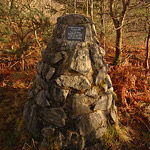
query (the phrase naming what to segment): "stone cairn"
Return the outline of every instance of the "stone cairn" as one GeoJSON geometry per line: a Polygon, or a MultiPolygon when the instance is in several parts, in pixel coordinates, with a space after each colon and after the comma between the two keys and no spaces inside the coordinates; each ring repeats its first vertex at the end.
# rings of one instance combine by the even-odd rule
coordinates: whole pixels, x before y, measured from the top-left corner
{"type": "Polygon", "coordinates": [[[24,120],[25,124],[34,137],[41,140],[41,146],[48,148],[50,140],[61,149],[64,150],[101,150],[102,146],[100,142],[100,138],[107,129],[108,125],[114,123],[116,117],[114,100],[113,99],[113,89],[110,77],[107,73],[108,67],[104,60],[105,51],[100,46],[98,41],[96,38],[96,31],[93,22],[88,18],[84,16],[76,14],[65,15],[57,19],[57,23],[51,39],[48,44],[46,49],[42,51],[42,60],[37,65],[37,73],[34,80],[33,86],[29,91],[28,95],[29,99],[24,108],[24,120]]]}

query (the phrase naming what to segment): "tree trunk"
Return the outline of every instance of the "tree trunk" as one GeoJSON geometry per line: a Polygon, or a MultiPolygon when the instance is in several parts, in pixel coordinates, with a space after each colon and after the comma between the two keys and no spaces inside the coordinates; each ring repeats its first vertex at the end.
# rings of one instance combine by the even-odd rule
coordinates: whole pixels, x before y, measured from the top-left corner
{"type": "Polygon", "coordinates": [[[21,57],[22,61],[22,70],[25,71],[25,62],[23,54],[21,57]]]}
{"type": "Polygon", "coordinates": [[[52,0],[49,0],[50,8],[50,14],[51,16],[51,12],[52,8],[51,9],[52,5],[52,0]]]}
{"type": "Polygon", "coordinates": [[[119,64],[121,61],[121,53],[122,39],[122,29],[120,28],[116,30],[116,48],[115,59],[113,63],[115,65],[119,64]]]}
{"type": "Polygon", "coordinates": [[[88,18],[89,10],[89,0],[86,0],[86,15],[88,18]]]}
{"type": "Polygon", "coordinates": [[[100,35],[101,40],[102,39],[104,35],[104,1],[102,0],[100,2],[100,20],[102,28],[100,35]]]}
{"type": "Polygon", "coordinates": [[[76,15],[77,9],[77,7],[76,9],[77,5],[77,0],[74,0],[74,12],[76,15]]]}
{"type": "Polygon", "coordinates": [[[93,21],[93,0],[90,0],[90,15],[93,21]]]}
{"type": "Polygon", "coordinates": [[[149,25],[148,38],[147,36],[146,49],[146,55],[145,64],[146,72],[146,76],[148,76],[149,72],[149,60],[148,62],[149,58],[149,46],[150,32],[150,27],[149,25]]]}
{"type": "Polygon", "coordinates": [[[126,15],[127,9],[129,6],[131,0],[122,0],[122,5],[123,7],[121,13],[119,14],[120,16],[118,19],[117,14],[118,13],[114,6],[115,0],[110,0],[110,15],[113,21],[116,31],[116,54],[115,59],[113,63],[115,65],[119,64],[121,61],[121,53],[122,37],[122,27],[124,23],[125,13],[126,15]]]}
{"type": "Polygon", "coordinates": [[[10,10],[12,10],[14,8],[15,0],[11,0],[10,3],[10,10]]]}

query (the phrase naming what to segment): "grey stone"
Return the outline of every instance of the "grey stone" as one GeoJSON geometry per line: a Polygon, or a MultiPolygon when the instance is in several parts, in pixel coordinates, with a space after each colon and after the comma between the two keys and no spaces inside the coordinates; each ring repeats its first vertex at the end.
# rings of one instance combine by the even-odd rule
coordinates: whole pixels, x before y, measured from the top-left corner
{"type": "Polygon", "coordinates": [[[86,96],[83,94],[76,94],[72,99],[73,102],[72,103],[73,117],[73,118],[76,117],[81,116],[79,115],[86,114],[92,112],[90,109],[90,105],[95,102],[95,99],[90,98],[86,96]]]}
{"type": "MultiPolygon", "coordinates": [[[[63,40],[61,39],[65,39],[65,30],[67,26],[67,25],[57,23],[54,29],[54,31],[52,37],[57,38],[63,40]]],[[[52,47],[55,47],[57,45],[52,45],[52,47]]],[[[55,43],[54,42],[54,44],[55,44],[55,43]]]]}
{"type": "Polygon", "coordinates": [[[108,96],[108,104],[107,109],[111,109],[110,108],[113,104],[114,106],[113,101],[113,93],[109,93],[108,96]]]}
{"type": "Polygon", "coordinates": [[[61,60],[62,60],[63,57],[62,56],[61,52],[57,52],[59,53],[54,53],[50,55],[49,56],[50,62],[51,64],[55,64],[59,62],[61,60]]]}
{"type": "Polygon", "coordinates": [[[78,102],[74,102],[76,103],[73,103],[73,114],[74,112],[73,118],[76,117],[81,116],[79,115],[90,113],[91,112],[90,108],[86,105],[78,102]]]}
{"type": "Polygon", "coordinates": [[[61,52],[62,51],[70,51],[70,45],[66,42],[65,41],[65,45],[59,48],[61,52]]]}
{"type": "Polygon", "coordinates": [[[97,87],[95,86],[93,87],[84,94],[86,95],[93,98],[98,98],[99,94],[98,93],[97,87]]]}
{"type": "Polygon", "coordinates": [[[49,50],[45,49],[46,50],[42,50],[41,54],[42,52],[42,61],[45,62],[49,63],[49,59],[48,56],[50,52],[49,50]]]}
{"type": "Polygon", "coordinates": [[[46,63],[45,63],[42,61],[40,61],[37,65],[37,71],[39,75],[43,78],[45,78],[46,75],[50,67],[50,65],[46,63]]]}
{"type": "Polygon", "coordinates": [[[89,56],[89,50],[86,48],[81,48],[83,49],[76,47],[74,51],[72,59],[71,58],[70,69],[71,69],[78,72],[82,74],[85,74],[89,72],[91,68],[91,62],[89,56]]]}
{"type": "Polygon", "coordinates": [[[116,106],[112,106],[110,114],[114,122],[116,122],[116,118],[117,120],[116,115],[116,106]]]}
{"type": "Polygon", "coordinates": [[[93,41],[97,44],[100,45],[100,44],[97,38],[95,37],[93,37],[93,41]]]}
{"type": "Polygon", "coordinates": [[[66,90],[56,86],[53,88],[52,96],[53,94],[53,99],[57,102],[61,102],[65,101],[68,95],[69,91],[70,90],[66,90]]]}
{"type": "Polygon", "coordinates": [[[113,87],[109,88],[107,92],[108,94],[113,93],[113,87]]]}
{"type": "Polygon", "coordinates": [[[45,108],[41,111],[41,115],[43,120],[46,124],[51,124],[56,126],[57,127],[61,127],[65,126],[65,123],[66,115],[62,107],[58,107],[60,108],[45,108]]]}
{"type": "Polygon", "coordinates": [[[36,74],[34,82],[34,86],[38,89],[43,90],[41,89],[46,89],[47,91],[48,87],[48,84],[39,76],[41,75],[36,74]]]}
{"type": "Polygon", "coordinates": [[[106,95],[102,95],[101,99],[99,99],[99,100],[95,105],[94,109],[95,111],[100,110],[107,110],[108,98],[109,97],[105,94],[106,95]]]}
{"type": "Polygon", "coordinates": [[[88,79],[84,76],[79,75],[81,76],[75,76],[61,75],[60,77],[56,79],[56,83],[60,86],[69,87],[79,90],[85,90],[90,88],[91,86],[90,81],[89,83],[88,79]]]}
{"type": "Polygon", "coordinates": [[[65,51],[65,50],[63,51],[61,51],[61,56],[62,54],[63,60],[66,62],[63,64],[68,64],[67,60],[68,62],[68,53],[70,53],[65,51]]]}
{"type": "Polygon", "coordinates": [[[71,14],[69,15],[65,15],[57,19],[57,23],[60,24],[60,23],[66,25],[74,25],[85,24],[89,24],[87,23],[93,24],[91,19],[88,18],[79,14],[71,14]]]}
{"type": "Polygon", "coordinates": [[[44,138],[48,138],[52,136],[54,134],[55,130],[53,127],[49,126],[48,127],[44,127],[41,131],[41,133],[44,138]]]}
{"type": "MultiPolygon", "coordinates": [[[[56,37],[52,39],[52,43],[51,48],[53,47],[54,48],[58,51],[61,51],[62,49],[65,50],[66,49],[65,42],[66,41],[61,40],[63,39],[57,38],[56,37]]],[[[60,36],[60,35],[59,34],[59,36],[60,36]]]]}
{"type": "Polygon", "coordinates": [[[100,84],[102,80],[104,80],[106,78],[107,72],[107,66],[103,66],[99,71],[96,77],[96,85],[100,84]]]}
{"type": "Polygon", "coordinates": [[[86,46],[88,45],[87,42],[83,42],[79,44],[83,45],[82,46],[82,48],[88,47],[86,46]]]}
{"type": "Polygon", "coordinates": [[[33,88],[32,88],[28,90],[28,99],[30,99],[34,97],[33,88]]]}
{"type": "Polygon", "coordinates": [[[101,100],[100,98],[99,101],[95,104],[94,111],[101,110],[107,110],[111,107],[112,103],[112,94],[106,95],[108,94],[104,94],[101,96],[101,100]]]}
{"type": "Polygon", "coordinates": [[[69,93],[69,90],[63,89],[62,90],[62,91],[65,101],[69,93]]]}
{"type": "Polygon", "coordinates": [[[112,82],[109,75],[107,73],[106,80],[105,78],[107,85],[108,83],[108,89],[112,87],[112,82]]]}
{"type": "Polygon", "coordinates": [[[80,117],[80,121],[78,125],[79,131],[80,129],[80,134],[84,136],[87,135],[88,135],[93,132],[100,128],[101,127],[102,127],[106,126],[107,122],[106,124],[107,120],[106,114],[105,112],[97,111],[96,112],[84,115],[83,115],[80,117]]]}
{"type": "Polygon", "coordinates": [[[36,97],[36,96],[40,91],[40,89],[39,89],[34,86],[32,86],[28,91],[28,99],[32,99],[32,98],[36,97]]]}
{"type": "Polygon", "coordinates": [[[39,61],[37,64],[37,71],[41,76],[42,69],[43,61],[39,61]]]}
{"type": "MultiPolygon", "coordinates": [[[[50,134],[49,136],[46,132],[45,134],[46,138],[44,138],[40,146],[41,149],[44,150],[48,150],[52,145],[54,149],[58,149],[57,148],[61,149],[63,144],[64,138],[63,134],[60,132],[56,135],[55,133],[55,135],[50,133],[50,134]]],[[[49,132],[48,129],[47,131],[49,132]]]]}
{"type": "Polygon", "coordinates": [[[90,57],[92,62],[92,66],[94,70],[95,72],[95,70],[99,70],[101,67],[102,69],[102,67],[104,64],[104,59],[100,51],[100,48],[97,47],[96,44],[89,44],[90,52],[90,57]]]}
{"type": "Polygon", "coordinates": [[[91,124],[89,114],[85,114],[87,115],[82,115],[80,118],[81,120],[78,125],[79,131],[80,129],[80,134],[83,136],[90,134],[93,130],[92,125],[91,126],[90,122],[91,124]]]}
{"type": "Polygon", "coordinates": [[[53,64],[59,63],[58,62],[63,59],[61,52],[53,53],[55,52],[51,53],[53,52],[49,53],[51,52],[47,50],[43,50],[42,53],[42,58],[43,62],[53,64]]]}
{"type": "Polygon", "coordinates": [[[51,79],[55,72],[55,68],[50,67],[50,68],[46,75],[46,79],[49,80],[51,79]]]}
{"type": "Polygon", "coordinates": [[[45,107],[50,106],[50,102],[49,104],[48,99],[49,96],[48,91],[42,90],[37,94],[37,95],[35,99],[36,103],[40,106],[45,107]]]}
{"type": "Polygon", "coordinates": [[[103,150],[103,148],[101,144],[98,143],[92,146],[87,147],[83,150],[103,150]]]}
{"type": "Polygon", "coordinates": [[[40,133],[39,123],[37,119],[37,105],[35,104],[31,105],[31,102],[27,102],[24,107],[23,118],[23,119],[28,130],[32,133],[34,137],[39,137],[40,133]]]}
{"type": "Polygon", "coordinates": [[[102,55],[103,57],[105,54],[105,50],[101,47],[99,47],[100,52],[102,55]]]}
{"type": "Polygon", "coordinates": [[[65,138],[61,132],[59,132],[54,143],[57,147],[62,148],[64,139],[65,138]]]}
{"type": "Polygon", "coordinates": [[[97,129],[95,135],[96,138],[99,139],[102,137],[107,130],[107,127],[104,127],[97,129]]]}
{"type": "Polygon", "coordinates": [[[40,146],[40,148],[45,150],[48,149],[49,145],[48,140],[44,138],[41,143],[40,146]]]}
{"type": "Polygon", "coordinates": [[[91,27],[91,25],[89,24],[83,26],[87,27],[86,28],[86,30],[85,41],[89,41],[87,42],[93,41],[92,36],[93,32],[92,34],[91,27]]]}
{"type": "Polygon", "coordinates": [[[108,84],[102,84],[101,86],[104,90],[105,94],[108,90],[108,84]]]}
{"type": "MultiPolygon", "coordinates": [[[[65,138],[66,136],[65,140],[66,138],[65,142],[67,146],[68,150],[70,149],[71,150],[71,149],[80,150],[84,149],[85,143],[85,141],[83,137],[81,137],[79,133],[75,131],[69,130],[67,130],[66,133],[65,138]]],[[[66,149],[65,146],[64,149],[66,149]]]]}

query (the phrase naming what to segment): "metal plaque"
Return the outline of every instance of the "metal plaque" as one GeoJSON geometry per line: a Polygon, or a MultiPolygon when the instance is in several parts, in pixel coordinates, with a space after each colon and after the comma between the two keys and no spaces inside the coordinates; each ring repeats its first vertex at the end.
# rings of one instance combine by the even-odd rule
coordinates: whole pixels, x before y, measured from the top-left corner
{"type": "Polygon", "coordinates": [[[66,30],[66,39],[72,41],[85,41],[85,36],[86,30],[85,26],[68,26],[66,30]]]}

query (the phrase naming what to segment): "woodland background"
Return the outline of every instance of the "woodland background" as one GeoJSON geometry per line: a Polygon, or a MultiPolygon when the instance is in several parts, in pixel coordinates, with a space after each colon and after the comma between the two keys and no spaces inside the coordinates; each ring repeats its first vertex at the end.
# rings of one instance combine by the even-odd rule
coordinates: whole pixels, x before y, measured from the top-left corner
{"type": "MultiPolygon", "coordinates": [[[[112,80],[114,89],[114,97],[116,102],[118,117],[118,121],[116,124],[116,128],[110,128],[107,133],[106,132],[102,138],[102,142],[105,150],[146,150],[150,149],[150,97],[149,52],[150,22],[150,0],[0,0],[0,149],[5,150],[34,150],[39,149],[38,144],[27,131],[22,120],[22,114],[24,105],[27,100],[27,91],[32,85],[33,80],[36,73],[36,64],[41,58],[41,52],[45,47],[50,38],[58,17],[64,14],[77,13],[85,15],[91,18],[95,24],[97,32],[97,37],[101,43],[101,47],[105,48],[106,54],[105,58],[109,68],[109,74],[112,80]]],[[[56,149],[53,143],[53,139],[50,139],[50,150],[56,149]]]]}

